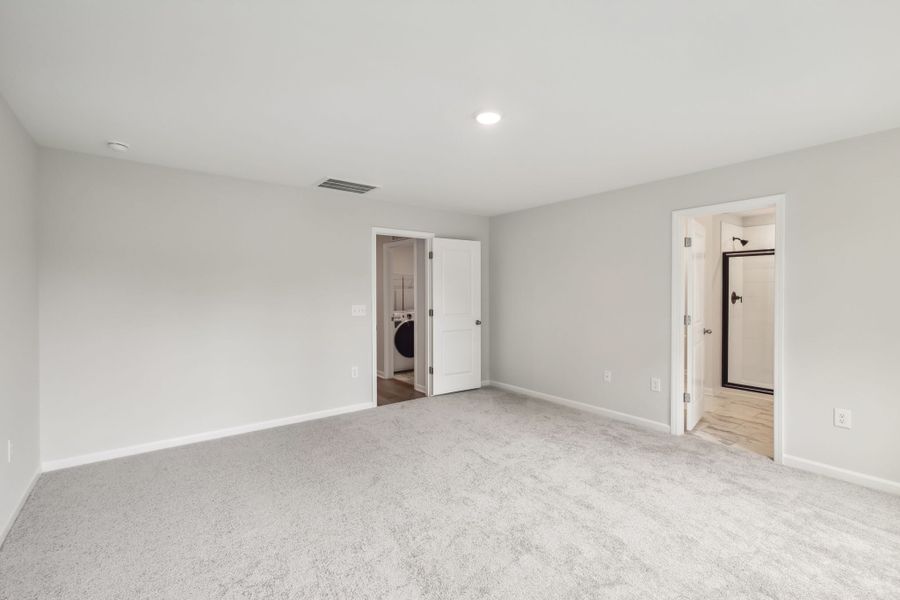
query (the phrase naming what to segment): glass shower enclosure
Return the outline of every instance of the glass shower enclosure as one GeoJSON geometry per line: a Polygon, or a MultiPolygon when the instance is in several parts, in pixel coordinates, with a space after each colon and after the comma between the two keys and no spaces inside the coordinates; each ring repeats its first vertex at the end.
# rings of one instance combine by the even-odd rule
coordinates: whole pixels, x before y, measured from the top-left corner
{"type": "Polygon", "coordinates": [[[723,284],[722,311],[723,327],[722,350],[722,387],[731,388],[770,394],[774,394],[774,321],[775,249],[723,252],[723,284]]]}

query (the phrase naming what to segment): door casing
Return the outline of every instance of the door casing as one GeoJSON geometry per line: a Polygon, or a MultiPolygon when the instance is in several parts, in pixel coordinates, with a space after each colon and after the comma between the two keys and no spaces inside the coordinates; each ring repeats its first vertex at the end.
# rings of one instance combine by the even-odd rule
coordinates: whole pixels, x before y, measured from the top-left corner
{"type": "Polygon", "coordinates": [[[774,459],[776,463],[783,463],[784,436],[783,432],[784,408],[787,399],[784,386],[784,302],[785,259],[788,249],[785,242],[785,218],[787,197],[783,194],[675,210],[672,214],[671,247],[672,269],[671,273],[670,358],[670,432],[674,435],[684,435],[684,401],[685,383],[682,374],[685,363],[685,353],[683,332],[685,309],[684,233],[688,219],[699,216],[738,212],[774,206],[776,218],[775,247],[779,250],[775,255],[775,296],[774,367],[774,459]]]}
{"type": "MultiPolygon", "coordinates": [[[[393,236],[420,239],[424,239],[426,243],[426,253],[430,252],[434,233],[381,227],[373,227],[371,237],[371,307],[370,311],[371,319],[372,360],[371,365],[371,400],[372,406],[377,407],[377,383],[378,373],[377,364],[378,350],[377,329],[379,320],[383,316],[378,314],[377,305],[377,278],[384,275],[377,270],[377,236],[393,236]]],[[[427,385],[426,396],[432,396],[432,378],[427,369],[427,365],[432,364],[432,333],[430,321],[427,317],[427,309],[432,303],[431,293],[432,285],[431,261],[426,260],[426,279],[424,283],[426,292],[426,307],[416,306],[416,314],[417,328],[422,321],[427,322],[426,333],[426,370],[425,374],[427,385]]],[[[385,329],[385,340],[390,332],[385,329]]]]}

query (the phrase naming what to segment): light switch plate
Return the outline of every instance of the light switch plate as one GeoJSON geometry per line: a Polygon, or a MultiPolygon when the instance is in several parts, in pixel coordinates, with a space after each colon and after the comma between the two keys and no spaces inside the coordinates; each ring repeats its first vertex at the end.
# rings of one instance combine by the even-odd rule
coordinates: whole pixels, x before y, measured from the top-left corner
{"type": "Polygon", "coordinates": [[[366,305],[352,305],[351,310],[351,316],[366,316],[366,305]]]}
{"type": "Polygon", "coordinates": [[[605,370],[603,373],[603,381],[606,383],[611,383],[612,381],[612,372],[609,370],[605,370]]]}

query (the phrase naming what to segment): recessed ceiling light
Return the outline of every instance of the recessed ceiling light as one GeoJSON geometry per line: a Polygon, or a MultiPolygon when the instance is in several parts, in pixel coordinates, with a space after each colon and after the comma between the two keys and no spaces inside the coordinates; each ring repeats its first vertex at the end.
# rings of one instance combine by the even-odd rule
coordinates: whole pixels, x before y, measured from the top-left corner
{"type": "Polygon", "coordinates": [[[129,145],[125,143],[117,141],[108,141],[107,144],[108,148],[114,151],[119,152],[127,152],[129,149],[129,145]]]}
{"type": "Polygon", "coordinates": [[[486,112],[481,112],[476,115],[475,118],[478,123],[484,125],[493,125],[497,123],[502,119],[502,115],[496,112],[488,111],[484,111],[486,112]]]}

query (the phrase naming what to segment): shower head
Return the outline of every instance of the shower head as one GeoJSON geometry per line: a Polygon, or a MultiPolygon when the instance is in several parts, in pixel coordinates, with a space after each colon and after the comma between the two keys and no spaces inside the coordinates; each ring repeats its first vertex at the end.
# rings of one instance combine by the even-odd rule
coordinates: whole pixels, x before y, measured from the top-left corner
{"type": "Polygon", "coordinates": [[[740,242],[742,247],[747,245],[749,242],[749,240],[747,240],[737,237],[732,237],[732,241],[738,241],[740,242]]]}

